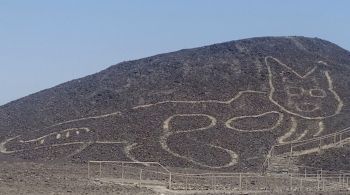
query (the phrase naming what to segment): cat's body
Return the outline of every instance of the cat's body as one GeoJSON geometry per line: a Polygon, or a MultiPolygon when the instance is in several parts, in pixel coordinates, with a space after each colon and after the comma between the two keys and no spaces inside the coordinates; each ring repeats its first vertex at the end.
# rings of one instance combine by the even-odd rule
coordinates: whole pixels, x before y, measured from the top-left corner
{"type": "MultiPolygon", "coordinates": [[[[31,138],[25,135],[9,139],[2,143],[0,148],[3,153],[18,153],[45,148],[55,149],[51,145],[66,147],[68,143],[76,143],[77,149],[74,153],[81,152],[87,145],[96,144],[116,144],[123,145],[125,154],[130,159],[137,161],[160,161],[170,164],[176,161],[181,165],[189,163],[200,167],[213,168],[220,168],[231,167],[239,162],[252,160],[261,159],[274,144],[298,141],[322,135],[325,126],[323,119],[334,116],[341,111],[343,103],[333,88],[332,81],[329,73],[321,70],[317,66],[302,76],[273,57],[265,57],[269,78],[270,91],[242,91],[234,95],[232,99],[224,101],[217,100],[179,101],[167,101],[138,106],[120,113],[111,114],[64,122],[45,129],[46,134],[50,132],[49,136],[36,136],[31,138]],[[87,135],[83,137],[74,130],[75,135],[62,138],[57,134],[63,134],[62,129],[83,128],[85,128],[84,134],[94,134],[94,136],[87,135]],[[101,124],[107,124],[104,128],[93,125],[95,120],[106,120],[101,124]],[[43,140],[51,136],[50,141],[43,140]]],[[[64,130],[65,136],[68,130],[64,130]]]]}

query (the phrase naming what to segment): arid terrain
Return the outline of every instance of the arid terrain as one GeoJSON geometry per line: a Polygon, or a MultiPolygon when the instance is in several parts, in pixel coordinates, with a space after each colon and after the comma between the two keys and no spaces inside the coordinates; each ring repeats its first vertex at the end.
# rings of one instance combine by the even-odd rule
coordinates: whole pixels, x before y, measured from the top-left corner
{"type": "MultiPolygon", "coordinates": [[[[49,163],[19,162],[4,161],[0,163],[0,195],[160,195],[195,194],[199,195],[222,194],[222,195],[235,194],[278,195],[283,195],[286,193],[268,192],[261,193],[245,192],[228,192],[224,193],[212,192],[184,192],[169,192],[166,190],[156,189],[149,187],[140,187],[136,185],[125,185],[115,184],[112,182],[101,182],[97,180],[87,178],[87,166],[85,165],[68,163],[49,163]]],[[[344,195],[349,193],[347,192],[296,192],[287,193],[290,195],[344,195]]]]}
{"type": "MultiPolygon", "coordinates": [[[[1,165],[0,194],[152,194],[163,193],[135,186],[118,185],[112,182],[103,182],[87,178],[87,162],[92,160],[99,161],[126,161],[147,164],[142,162],[158,162],[167,167],[182,169],[197,169],[214,172],[253,172],[258,173],[267,171],[279,173],[288,171],[292,175],[292,168],[299,174],[298,166],[312,166],[323,171],[349,171],[349,159],[348,150],[342,146],[350,144],[350,52],[332,43],[318,38],[296,37],[261,37],[221,43],[192,49],[187,49],[117,64],[95,74],[67,82],[0,106],[0,161],[1,165]]],[[[319,189],[321,178],[315,177],[305,178],[305,182],[315,182],[317,178],[319,189]]],[[[342,174],[339,181],[342,185],[349,175],[342,174]]],[[[254,186],[258,181],[249,181],[254,186]]]]}
{"type": "Polygon", "coordinates": [[[113,195],[117,194],[124,195],[143,194],[147,195],[158,194],[145,188],[141,188],[133,186],[125,186],[109,183],[103,183],[92,180],[88,180],[87,173],[87,166],[85,165],[68,163],[49,163],[19,162],[12,162],[4,161],[0,163],[0,195],[64,195],[68,194],[77,195],[113,195]]]}

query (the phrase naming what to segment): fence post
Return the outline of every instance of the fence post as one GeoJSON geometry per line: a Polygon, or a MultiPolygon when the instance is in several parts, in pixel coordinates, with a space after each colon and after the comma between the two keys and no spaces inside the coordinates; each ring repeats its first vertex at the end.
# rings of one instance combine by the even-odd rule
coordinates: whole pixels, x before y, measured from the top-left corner
{"type": "Polygon", "coordinates": [[[88,161],[88,180],[90,177],[90,161],[88,161]]]}
{"type": "Polygon", "coordinates": [[[325,191],[325,180],[323,178],[322,183],[322,191],[325,191]]]}
{"type": "Polygon", "coordinates": [[[142,171],[144,170],[140,169],[139,178],[139,184],[140,188],[142,184],[142,171]]]}
{"type": "Polygon", "coordinates": [[[288,161],[288,166],[289,170],[288,170],[290,173],[291,169],[290,171],[291,167],[291,161],[293,153],[293,144],[291,144],[290,151],[290,153],[288,161]]]}
{"type": "Polygon", "coordinates": [[[217,177],[213,176],[213,189],[215,193],[216,187],[216,178],[217,177]]]}
{"type": "Polygon", "coordinates": [[[172,174],[173,173],[169,172],[169,182],[168,180],[169,184],[168,182],[169,188],[170,191],[172,188],[172,174]]]}
{"type": "Polygon", "coordinates": [[[99,162],[99,175],[101,179],[102,176],[102,162],[99,162]]]}
{"type": "Polygon", "coordinates": [[[293,173],[290,173],[290,191],[292,191],[293,187],[293,173]]]}
{"type": "Polygon", "coordinates": [[[319,173],[317,170],[317,191],[321,190],[320,189],[320,184],[319,173]]]}
{"type": "Polygon", "coordinates": [[[187,194],[188,186],[188,176],[186,172],[185,179],[185,190],[187,194]]]}
{"type": "MultiPolygon", "coordinates": [[[[320,174],[320,182],[322,182],[322,186],[324,185],[323,176],[323,170],[321,167],[320,174]]],[[[322,187],[322,190],[320,191],[323,191],[324,187],[322,187]]]]}
{"type": "Polygon", "coordinates": [[[229,189],[233,190],[234,188],[234,178],[236,177],[232,176],[231,183],[231,188],[229,189]]]}
{"type": "Polygon", "coordinates": [[[121,169],[122,167],[121,172],[121,179],[124,180],[124,163],[122,161],[122,165],[121,169]]]}
{"type": "Polygon", "coordinates": [[[323,187],[321,185],[323,185],[323,169],[321,168],[319,176],[320,181],[320,191],[323,191],[323,187]],[[322,188],[321,189],[321,187],[322,187],[322,188]]]}
{"type": "Polygon", "coordinates": [[[242,191],[242,173],[239,173],[239,190],[242,191]]]}

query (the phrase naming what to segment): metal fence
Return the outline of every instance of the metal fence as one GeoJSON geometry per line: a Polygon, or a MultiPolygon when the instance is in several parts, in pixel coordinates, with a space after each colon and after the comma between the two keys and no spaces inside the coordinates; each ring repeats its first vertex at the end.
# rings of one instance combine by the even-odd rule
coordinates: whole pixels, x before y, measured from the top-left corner
{"type": "Polygon", "coordinates": [[[135,184],[141,186],[162,186],[171,190],[182,191],[221,191],[226,192],[249,191],[254,192],[258,191],[273,192],[302,191],[330,191],[345,190],[349,188],[349,183],[350,173],[346,172],[337,173],[318,170],[295,174],[269,174],[245,173],[220,173],[216,172],[210,173],[180,173],[174,170],[172,171],[158,163],[154,162],[133,162],[111,161],[90,161],[88,164],[88,177],[99,179],[105,181],[123,184],[135,184]]]}
{"type": "Polygon", "coordinates": [[[103,178],[110,181],[120,183],[132,183],[142,185],[168,185],[169,177],[171,175],[169,170],[160,164],[155,162],[135,162],[113,161],[88,161],[88,178],[103,178]]]}
{"type": "Polygon", "coordinates": [[[350,128],[345,128],[347,129],[330,134],[306,140],[305,140],[283,144],[279,144],[272,147],[269,154],[271,156],[287,155],[285,154],[297,156],[301,155],[306,154],[317,152],[323,149],[328,149],[339,146],[343,146],[342,145],[350,142],[350,128]]]}

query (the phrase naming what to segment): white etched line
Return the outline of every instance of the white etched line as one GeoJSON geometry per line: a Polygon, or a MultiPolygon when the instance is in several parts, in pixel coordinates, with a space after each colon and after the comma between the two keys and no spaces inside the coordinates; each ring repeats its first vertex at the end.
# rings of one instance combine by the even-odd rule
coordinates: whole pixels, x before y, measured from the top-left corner
{"type": "Polygon", "coordinates": [[[125,144],[128,142],[124,141],[97,141],[92,143],[101,144],[125,144]]]}
{"type": "Polygon", "coordinates": [[[285,64],[281,63],[278,59],[268,56],[269,57],[265,57],[265,62],[267,66],[268,71],[269,83],[270,87],[269,100],[276,105],[282,110],[287,113],[306,119],[323,119],[327,118],[332,117],[339,114],[343,106],[343,102],[337,93],[335,91],[334,92],[332,79],[329,74],[328,71],[323,71],[328,83],[328,88],[334,96],[338,103],[337,109],[336,110],[333,114],[326,116],[311,117],[305,116],[302,115],[291,111],[286,108],[278,103],[273,97],[276,90],[274,86],[273,76],[272,69],[268,61],[268,59],[272,59],[282,66],[286,68],[302,79],[306,78],[308,76],[315,71],[317,67],[314,68],[303,76],[299,74],[291,68],[285,64]]]}
{"type": "Polygon", "coordinates": [[[61,131],[50,133],[40,137],[34,139],[23,141],[25,140],[20,140],[21,143],[27,143],[39,141],[39,140],[44,139],[50,136],[55,135],[56,135],[57,140],[58,139],[62,136],[59,136],[59,138],[57,138],[58,135],[56,134],[60,133],[64,133],[77,130],[82,130],[87,132],[91,131],[87,128],[68,128],[70,129],[66,129],[61,131]]]}
{"type": "Polygon", "coordinates": [[[194,104],[211,103],[225,104],[229,104],[231,103],[242,95],[242,94],[247,93],[253,93],[266,94],[266,92],[250,90],[245,90],[247,91],[240,91],[237,95],[230,99],[226,101],[214,100],[208,100],[190,101],[175,101],[177,100],[169,101],[165,101],[159,102],[152,104],[141,105],[131,108],[134,109],[145,108],[161,104],[173,103],[177,103],[194,104]]]}
{"type": "Polygon", "coordinates": [[[296,142],[300,140],[306,136],[309,131],[310,130],[305,129],[307,130],[303,130],[305,131],[298,137],[294,140],[292,141],[295,142],[296,142]]]}
{"type": "Polygon", "coordinates": [[[318,126],[319,126],[318,131],[312,136],[316,137],[320,135],[324,130],[324,125],[323,121],[319,121],[318,126]]]}
{"type": "Polygon", "coordinates": [[[287,143],[289,143],[289,141],[285,142],[285,140],[289,138],[296,132],[297,126],[297,122],[295,118],[293,117],[291,117],[291,127],[287,133],[282,136],[278,138],[278,143],[282,144],[287,143]]]}
{"type": "Polygon", "coordinates": [[[282,123],[283,119],[283,114],[279,112],[275,111],[270,111],[272,112],[267,112],[256,115],[241,116],[232,118],[225,122],[225,125],[227,128],[242,132],[261,132],[270,131],[275,129],[282,123]],[[245,130],[247,129],[240,129],[234,126],[234,121],[241,119],[250,118],[256,118],[267,115],[268,114],[272,114],[270,113],[278,114],[279,118],[278,119],[272,127],[259,129],[245,130]]]}

